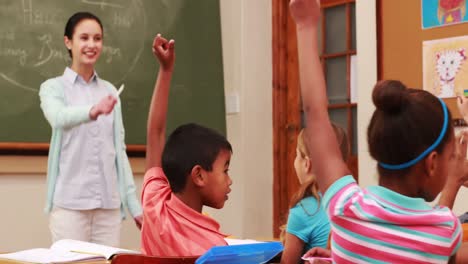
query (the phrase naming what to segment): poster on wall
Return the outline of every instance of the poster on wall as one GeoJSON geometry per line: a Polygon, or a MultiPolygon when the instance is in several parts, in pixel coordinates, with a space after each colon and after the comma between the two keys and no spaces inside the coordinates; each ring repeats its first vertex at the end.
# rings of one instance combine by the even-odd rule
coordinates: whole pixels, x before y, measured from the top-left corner
{"type": "Polygon", "coordinates": [[[422,28],[424,29],[443,26],[461,23],[468,21],[467,10],[467,0],[421,0],[422,16],[422,28]]]}
{"type": "Polygon", "coordinates": [[[426,41],[423,42],[423,89],[428,91],[441,98],[449,98],[464,94],[468,96],[468,63],[466,60],[466,56],[468,48],[468,36],[457,37],[426,41]]]}

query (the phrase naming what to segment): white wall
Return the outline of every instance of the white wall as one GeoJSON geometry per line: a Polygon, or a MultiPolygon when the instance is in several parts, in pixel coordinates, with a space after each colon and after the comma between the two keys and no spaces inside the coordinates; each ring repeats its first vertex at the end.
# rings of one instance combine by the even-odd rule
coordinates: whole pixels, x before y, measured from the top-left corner
{"type": "MultiPolygon", "coordinates": [[[[6,252],[37,247],[46,247],[50,246],[51,242],[48,226],[48,216],[43,213],[46,193],[45,178],[47,157],[0,156],[0,212],[1,216],[0,225],[0,252],[6,252]]],[[[123,221],[122,236],[122,246],[134,249],[139,249],[139,232],[132,220],[123,221]]],[[[135,171],[135,181],[139,194],[142,183],[144,164],[144,159],[131,159],[132,166],[135,171]]]]}
{"type": "Polygon", "coordinates": [[[226,94],[237,94],[240,98],[240,112],[232,115],[227,115],[228,138],[233,145],[234,151],[231,173],[233,184],[230,199],[223,210],[206,210],[220,222],[223,230],[240,238],[272,238],[272,232],[273,203],[272,196],[273,185],[272,106],[272,49],[271,0],[220,0],[221,8],[225,88],[226,94]]]}
{"type": "Polygon", "coordinates": [[[371,100],[372,89],[377,80],[377,68],[376,17],[375,13],[376,7],[376,1],[372,0],[361,0],[356,2],[356,12],[357,66],[358,108],[358,141],[359,173],[359,181],[360,185],[365,186],[373,185],[377,184],[376,162],[369,156],[367,142],[367,126],[375,108],[371,100]]]}
{"type": "MultiPolygon", "coordinates": [[[[356,2],[357,51],[358,61],[358,92],[359,96],[358,103],[358,144],[359,166],[359,175],[360,185],[365,186],[377,184],[376,162],[370,156],[368,151],[366,134],[367,126],[375,108],[372,102],[371,95],[373,87],[377,80],[377,65],[376,20],[376,0],[360,0],[356,2]]],[[[462,187],[456,199],[453,211],[458,215],[462,214],[468,211],[468,207],[465,202],[468,198],[468,188],[462,187]]]]}
{"type": "MultiPolygon", "coordinates": [[[[272,152],[272,102],[271,27],[271,0],[220,0],[221,8],[225,88],[226,94],[238,94],[240,101],[240,113],[227,116],[227,134],[234,150],[230,171],[233,181],[232,191],[224,209],[218,210],[205,210],[220,222],[222,231],[240,238],[272,238],[272,189],[273,175],[272,152]]],[[[47,247],[51,245],[47,217],[42,211],[45,200],[46,157],[0,156],[0,212],[2,216],[0,222],[0,252],[4,252],[36,247],[47,247]]],[[[122,234],[122,247],[139,249],[139,232],[130,219],[123,223],[122,234]]],[[[132,159],[131,163],[135,173],[135,180],[139,194],[144,171],[144,159],[132,159]]]]}

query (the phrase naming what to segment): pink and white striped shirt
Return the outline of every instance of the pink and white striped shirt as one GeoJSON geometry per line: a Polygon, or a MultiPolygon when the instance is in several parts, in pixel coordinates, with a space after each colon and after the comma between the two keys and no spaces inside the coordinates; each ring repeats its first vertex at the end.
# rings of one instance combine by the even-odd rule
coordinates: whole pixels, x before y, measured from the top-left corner
{"type": "Polygon", "coordinates": [[[380,186],[372,186],[366,189],[361,189],[356,183],[353,177],[349,175],[337,180],[327,191],[323,197],[323,203],[332,224],[332,256],[335,263],[447,263],[449,257],[456,253],[462,241],[461,225],[458,219],[448,207],[432,207],[420,198],[413,198],[402,195],[380,186]]]}
{"type": "Polygon", "coordinates": [[[141,247],[144,254],[155,256],[198,256],[203,254],[209,249],[214,246],[223,246],[228,244],[224,239],[227,236],[219,232],[220,226],[215,220],[194,210],[188,206],[173,194],[168,181],[161,167],[155,167],[148,170],[145,175],[142,194],[143,215],[144,219],[141,231],[141,247]]]}

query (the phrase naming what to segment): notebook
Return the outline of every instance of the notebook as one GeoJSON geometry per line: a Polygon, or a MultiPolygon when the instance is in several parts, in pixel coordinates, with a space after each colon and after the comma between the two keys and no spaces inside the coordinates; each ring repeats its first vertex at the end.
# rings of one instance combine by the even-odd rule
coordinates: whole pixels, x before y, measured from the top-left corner
{"type": "Polygon", "coordinates": [[[60,240],[52,244],[51,248],[36,248],[5,254],[0,254],[0,260],[9,260],[33,263],[65,263],[88,260],[100,260],[110,259],[117,254],[140,254],[139,252],[135,251],[118,248],[92,243],[68,239],[60,240]]]}
{"type": "Polygon", "coordinates": [[[283,247],[282,243],[278,242],[260,242],[262,243],[243,244],[239,244],[224,246],[217,246],[213,247],[209,250],[206,253],[196,260],[196,264],[210,264],[214,263],[233,264],[241,263],[244,264],[254,264],[265,263],[274,257],[279,253],[283,251],[283,247]]]}

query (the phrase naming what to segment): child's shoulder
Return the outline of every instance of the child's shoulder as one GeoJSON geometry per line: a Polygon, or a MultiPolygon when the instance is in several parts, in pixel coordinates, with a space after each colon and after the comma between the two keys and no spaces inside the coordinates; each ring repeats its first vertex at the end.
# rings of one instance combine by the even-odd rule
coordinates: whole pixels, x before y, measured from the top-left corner
{"type": "Polygon", "coordinates": [[[299,202],[301,203],[305,206],[315,206],[319,203],[318,199],[314,196],[309,196],[304,198],[299,202]]]}
{"type": "Polygon", "coordinates": [[[166,179],[167,181],[166,175],[165,175],[163,170],[162,167],[156,166],[148,169],[145,173],[145,174],[144,178],[145,182],[149,180],[160,179],[166,179]]]}
{"type": "Polygon", "coordinates": [[[169,189],[170,191],[169,183],[161,167],[152,167],[147,170],[144,177],[143,188],[144,193],[152,192],[158,192],[164,189],[164,190],[169,189]]]}
{"type": "Polygon", "coordinates": [[[291,208],[290,213],[290,215],[298,217],[315,216],[318,212],[319,211],[323,211],[322,207],[320,206],[320,202],[313,196],[309,196],[304,198],[297,203],[295,207],[291,208]]]}

